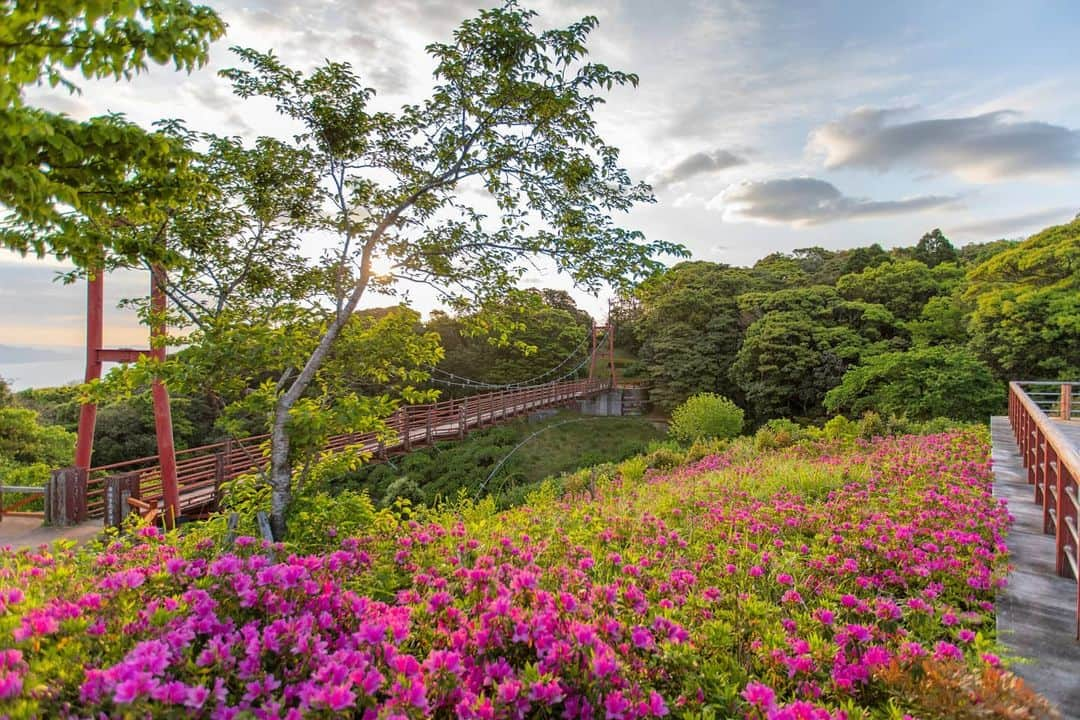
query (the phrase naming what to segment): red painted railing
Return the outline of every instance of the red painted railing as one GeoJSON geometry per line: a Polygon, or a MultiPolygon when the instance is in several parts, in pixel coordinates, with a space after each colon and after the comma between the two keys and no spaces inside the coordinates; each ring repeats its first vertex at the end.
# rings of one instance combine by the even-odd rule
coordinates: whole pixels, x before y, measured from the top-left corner
{"type": "Polygon", "coordinates": [[[1076,440],[1069,437],[1062,423],[1071,423],[1075,416],[1072,398],[1080,383],[1042,382],[1011,382],[1009,388],[1009,419],[1019,447],[1023,464],[1027,471],[1028,483],[1034,486],[1034,500],[1043,507],[1043,532],[1055,536],[1055,567],[1059,575],[1077,580],[1076,610],[1078,639],[1080,639],[1080,488],[1080,456],[1076,440]]]}
{"type": "MultiPolygon", "coordinates": [[[[370,454],[375,461],[444,439],[461,438],[472,429],[497,423],[534,410],[557,406],[590,396],[607,388],[607,383],[581,380],[502,390],[434,403],[401,407],[386,421],[392,433],[384,438],[373,432],[344,434],[330,438],[326,450],[339,452],[349,449],[370,454]]],[[[214,508],[221,483],[267,466],[269,454],[269,435],[261,435],[176,451],[181,513],[196,512],[214,508]]],[[[106,513],[106,488],[111,478],[126,476],[142,504],[159,505],[163,497],[159,459],[155,455],[89,469],[86,484],[86,508],[88,517],[103,517],[106,513]]]]}

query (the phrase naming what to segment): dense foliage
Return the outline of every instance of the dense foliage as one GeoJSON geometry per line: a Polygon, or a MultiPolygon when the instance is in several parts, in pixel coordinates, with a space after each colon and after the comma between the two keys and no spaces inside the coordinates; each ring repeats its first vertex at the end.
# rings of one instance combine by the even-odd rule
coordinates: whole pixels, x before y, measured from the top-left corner
{"type": "Polygon", "coordinates": [[[702,439],[729,439],[739,435],[743,426],[744,414],[742,409],[729,399],[713,393],[700,393],[689,398],[674,410],[671,418],[670,433],[675,439],[685,442],[690,442],[702,439]]]}
{"type": "Polygon", "coordinates": [[[578,377],[589,370],[581,365],[591,351],[589,341],[592,318],[577,306],[573,298],[564,291],[549,289],[531,289],[513,294],[513,302],[507,301],[499,313],[506,334],[492,335],[488,330],[491,312],[453,315],[440,311],[433,312],[425,327],[438,334],[445,354],[433,373],[432,380],[445,397],[486,391],[485,386],[509,383],[542,383],[566,377],[578,377]]]}
{"type": "Polygon", "coordinates": [[[77,77],[123,79],[145,70],[149,63],[172,63],[187,72],[205,63],[210,42],[224,34],[225,24],[210,8],[182,0],[136,0],[116,4],[83,0],[13,1],[0,5],[0,160],[0,205],[5,211],[0,227],[0,245],[18,252],[72,259],[80,268],[92,270],[114,264],[141,264],[148,258],[161,257],[155,229],[167,222],[173,208],[198,196],[198,177],[188,170],[192,156],[170,126],[149,131],[113,113],[83,121],[27,104],[24,89],[42,83],[78,92],[77,77]],[[114,232],[119,225],[142,230],[128,234],[114,232]]]}
{"type": "Polygon", "coordinates": [[[1013,379],[1073,379],[1080,375],[1080,218],[1069,224],[1048,228],[1025,241],[994,256],[972,270],[964,300],[974,306],[970,315],[971,345],[995,370],[999,377],[1013,379]]]}
{"type": "Polygon", "coordinates": [[[51,470],[69,463],[74,451],[74,435],[60,426],[43,422],[38,413],[33,410],[15,404],[15,400],[5,380],[0,377],[0,484],[28,486],[43,485],[48,479],[51,470]]]}
{"type": "MultiPolygon", "coordinates": [[[[145,529],[134,540],[110,542],[96,554],[61,547],[52,552],[7,552],[3,561],[0,630],[15,638],[0,667],[0,710],[13,717],[111,714],[225,717],[244,710],[256,717],[425,716],[492,717],[550,713],[611,717],[698,717],[841,718],[923,716],[979,717],[995,708],[1018,713],[1045,711],[1045,705],[997,667],[992,601],[1005,569],[1006,510],[991,496],[986,442],[977,435],[961,433],[882,440],[860,446],[802,446],[766,456],[727,451],[665,474],[600,478],[574,496],[534,495],[527,507],[494,515],[489,504],[415,514],[410,521],[368,508],[368,527],[336,548],[309,556],[262,550],[247,538],[220,556],[212,540],[185,547],[145,529]]],[[[334,533],[313,519],[306,531],[334,533]]]]}
{"type": "Polygon", "coordinates": [[[832,412],[842,412],[858,416],[870,410],[897,415],[903,415],[915,420],[929,420],[936,417],[945,417],[974,422],[985,422],[990,415],[999,411],[1004,401],[1002,387],[993,377],[989,368],[965,349],[953,346],[917,347],[907,351],[875,355],[847,372],[839,385],[828,392],[825,399],[825,407],[832,412]]]}
{"type": "Polygon", "coordinates": [[[658,406],[667,411],[697,392],[717,392],[738,401],[756,425],[773,418],[824,419],[826,411],[875,411],[926,419],[940,414],[970,420],[1003,411],[1004,383],[1012,379],[1072,378],[1080,372],[1080,314],[1077,264],[1080,226],[1080,220],[1040,232],[1024,242],[1004,241],[955,248],[938,229],[927,234],[914,246],[886,251],[878,246],[833,251],[813,247],[769,256],[746,269],[708,262],[683,262],[639,285],[618,307],[622,333],[632,334],[658,406]],[[979,389],[974,395],[956,386],[979,389]]]}

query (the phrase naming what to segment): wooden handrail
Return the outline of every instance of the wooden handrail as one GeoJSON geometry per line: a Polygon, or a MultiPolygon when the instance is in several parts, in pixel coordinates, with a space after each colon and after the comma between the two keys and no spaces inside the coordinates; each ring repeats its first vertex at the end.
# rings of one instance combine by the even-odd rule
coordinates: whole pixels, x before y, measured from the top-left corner
{"type": "MultiPolygon", "coordinates": [[[[378,460],[385,458],[388,451],[409,452],[413,447],[432,443],[441,438],[462,438],[469,430],[508,420],[523,413],[560,404],[594,394],[608,388],[606,383],[587,380],[571,380],[564,382],[502,390],[426,404],[399,407],[385,422],[397,439],[388,442],[373,433],[348,433],[328,438],[326,449],[335,452],[358,446],[378,460]]],[[[202,507],[214,504],[220,484],[267,463],[265,447],[260,447],[270,436],[259,435],[241,439],[222,441],[177,452],[178,483],[182,494],[181,505],[202,507]]],[[[90,516],[95,517],[105,514],[105,490],[108,478],[136,473],[142,502],[155,506],[161,500],[161,478],[156,455],[91,468],[87,474],[85,494],[90,516]]]]}
{"type": "Polygon", "coordinates": [[[1080,641],[1080,483],[1080,452],[1058,424],[1071,421],[1072,405],[1072,391],[1079,383],[1049,383],[1044,381],[1026,382],[1014,381],[1009,383],[1009,420],[1020,449],[1022,464],[1026,468],[1028,483],[1034,486],[1034,500],[1043,507],[1043,531],[1055,536],[1055,566],[1057,574],[1077,580],[1076,612],[1077,638],[1080,641]],[[1055,421],[1028,395],[1023,385],[1041,386],[1051,384],[1060,385],[1059,418],[1055,421]]]}

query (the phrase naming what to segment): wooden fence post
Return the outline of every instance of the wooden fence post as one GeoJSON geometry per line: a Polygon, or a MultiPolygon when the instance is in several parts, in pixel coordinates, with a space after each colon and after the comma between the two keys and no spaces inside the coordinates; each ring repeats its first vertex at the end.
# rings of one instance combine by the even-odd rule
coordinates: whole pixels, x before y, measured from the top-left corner
{"type": "Polygon", "coordinates": [[[139,499],[141,495],[140,490],[139,474],[137,471],[108,477],[104,482],[104,525],[120,528],[132,509],[128,501],[131,498],[139,499]]]}
{"type": "Polygon", "coordinates": [[[47,487],[46,498],[47,502],[46,517],[50,523],[61,527],[76,524],[87,517],[85,480],[87,476],[86,472],[73,467],[69,467],[53,471],[47,487]]]}
{"type": "Polygon", "coordinates": [[[234,512],[229,515],[227,522],[227,530],[224,539],[224,545],[225,549],[231,548],[234,543],[237,536],[237,531],[239,520],[239,514],[234,512]]]}
{"type": "Polygon", "coordinates": [[[1062,383],[1060,387],[1060,401],[1059,405],[1060,413],[1060,419],[1068,421],[1071,420],[1072,410],[1072,387],[1071,383],[1062,383]]]}
{"type": "Polygon", "coordinates": [[[216,508],[220,500],[221,488],[226,479],[226,473],[227,459],[230,453],[229,444],[227,440],[225,447],[217,452],[215,458],[215,483],[213,501],[213,506],[216,508]]]}
{"type": "Polygon", "coordinates": [[[408,408],[406,407],[400,409],[401,414],[403,431],[402,432],[404,450],[407,452],[411,451],[411,424],[409,420],[409,415],[408,408]]]}
{"type": "Polygon", "coordinates": [[[426,444],[429,446],[433,444],[433,431],[432,420],[433,408],[429,403],[426,414],[426,444]]]}

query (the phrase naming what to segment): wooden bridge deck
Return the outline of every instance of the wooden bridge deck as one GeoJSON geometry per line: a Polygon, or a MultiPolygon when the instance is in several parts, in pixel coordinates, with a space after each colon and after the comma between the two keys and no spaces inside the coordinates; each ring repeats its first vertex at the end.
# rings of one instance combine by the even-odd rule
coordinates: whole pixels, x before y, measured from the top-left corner
{"type": "MultiPolygon", "coordinates": [[[[1007,540],[1010,549],[1013,568],[1008,585],[999,600],[997,621],[1000,638],[1013,655],[1027,659],[1028,663],[1014,665],[1013,669],[1032,687],[1056,704],[1065,718],[1080,719],[1080,644],[1075,640],[1076,622],[1075,608],[1076,582],[1070,578],[1060,577],[1055,571],[1054,537],[1043,533],[1043,514],[1041,506],[1034,502],[1034,489],[1027,481],[1027,474],[1021,464],[1018,448],[1007,417],[994,417],[991,422],[995,495],[1006,500],[1014,521],[1007,540]]],[[[1059,422],[1080,447],[1080,423],[1059,422]]]]}

